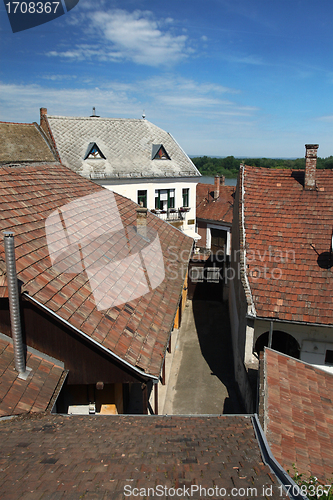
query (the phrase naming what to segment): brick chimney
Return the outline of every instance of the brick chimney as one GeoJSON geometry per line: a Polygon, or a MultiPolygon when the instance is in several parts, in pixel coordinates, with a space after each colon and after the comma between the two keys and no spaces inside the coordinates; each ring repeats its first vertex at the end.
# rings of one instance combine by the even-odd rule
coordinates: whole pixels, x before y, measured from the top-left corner
{"type": "Polygon", "coordinates": [[[306,162],[305,168],[304,189],[307,190],[314,190],[316,187],[316,173],[317,155],[317,151],[320,145],[314,144],[305,144],[306,152],[305,156],[306,162]]]}
{"type": "Polygon", "coordinates": [[[220,184],[221,186],[225,186],[225,176],[222,175],[220,178],[220,184]]]}
{"type": "Polygon", "coordinates": [[[137,218],[136,222],[137,228],[137,234],[141,236],[146,239],[147,237],[147,215],[148,209],[143,207],[144,206],[139,206],[141,207],[137,209],[137,218]]]}
{"type": "Polygon", "coordinates": [[[220,186],[220,177],[217,175],[216,174],[214,181],[214,200],[217,200],[219,198],[220,186]]]}
{"type": "Polygon", "coordinates": [[[44,118],[45,115],[46,117],[47,113],[47,108],[40,108],[40,126],[42,126],[42,122],[44,118]]]}

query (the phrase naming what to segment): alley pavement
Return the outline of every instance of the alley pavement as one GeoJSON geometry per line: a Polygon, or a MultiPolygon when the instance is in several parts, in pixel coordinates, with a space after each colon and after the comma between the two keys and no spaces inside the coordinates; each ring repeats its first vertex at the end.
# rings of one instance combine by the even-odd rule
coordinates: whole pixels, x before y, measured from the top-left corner
{"type": "Polygon", "coordinates": [[[185,308],[172,362],[163,410],[162,414],[179,415],[206,414],[240,414],[244,412],[234,377],[231,337],[227,303],[211,301],[195,300],[188,301],[185,308]]]}

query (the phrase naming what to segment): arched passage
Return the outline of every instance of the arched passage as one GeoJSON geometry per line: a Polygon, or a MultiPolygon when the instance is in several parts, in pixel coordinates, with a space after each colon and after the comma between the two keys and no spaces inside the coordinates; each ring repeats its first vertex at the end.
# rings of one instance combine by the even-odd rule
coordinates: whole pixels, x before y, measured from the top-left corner
{"type": "MultiPolygon", "coordinates": [[[[294,337],[287,333],[282,331],[273,331],[272,340],[272,349],[293,357],[299,359],[300,355],[300,347],[298,343],[294,337]]],[[[266,332],[259,336],[255,344],[255,350],[259,355],[259,353],[265,349],[263,348],[268,346],[269,332],[266,332]]]]}

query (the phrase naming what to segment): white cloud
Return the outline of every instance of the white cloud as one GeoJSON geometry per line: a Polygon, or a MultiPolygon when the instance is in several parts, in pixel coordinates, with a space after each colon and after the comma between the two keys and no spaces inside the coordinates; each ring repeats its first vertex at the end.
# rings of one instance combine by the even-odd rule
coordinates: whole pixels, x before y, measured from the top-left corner
{"type": "MultiPolygon", "coordinates": [[[[172,31],[173,19],[168,18],[162,22],[155,20],[151,12],[136,10],[132,13],[119,9],[106,11],[100,10],[96,11],[96,6],[94,11],[86,12],[82,11],[75,17],[71,18],[70,23],[75,25],[78,19],[89,26],[87,32],[96,39],[98,35],[99,41],[92,44],[79,44],[67,50],[61,51],[53,50],[46,54],[53,57],[61,57],[68,59],[84,60],[93,58],[104,61],[116,61],[129,60],[138,64],[153,66],[167,66],[177,63],[187,57],[192,51],[187,45],[188,36],[184,35],[175,35],[172,31]]],[[[91,7],[90,1],[84,4],[86,9],[91,7]]]]}
{"type": "Polygon", "coordinates": [[[262,65],[267,64],[261,59],[263,58],[253,55],[228,55],[226,54],[222,56],[223,59],[229,62],[238,64],[257,65],[262,65]]]}
{"type": "Polygon", "coordinates": [[[40,85],[30,85],[4,84],[0,82],[0,99],[1,119],[8,121],[29,122],[38,121],[39,115],[39,108],[44,107],[48,108],[50,114],[69,116],[90,116],[93,107],[95,105],[97,113],[103,116],[115,116],[136,117],[140,118],[142,111],[142,107],[137,104],[133,96],[123,91],[117,91],[110,88],[88,88],[84,89],[76,88],[59,89],[55,88],[50,88],[40,85]]]}
{"type": "Polygon", "coordinates": [[[318,121],[329,122],[333,122],[333,115],[325,115],[327,116],[322,116],[317,118],[318,121]]]}
{"type": "Polygon", "coordinates": [[[40,77],[46,80],[57,81],[69,80],[76,79],[77,77],[77,75],[73,75],[55,74],[44,74],[40,77]]]}
{"type": "MultiPolygon", "coordinates": [[[[177,62],[185,56],[185,45],[187,38],[185,35],[175,36],[170,32],[162,31],[162,25],[159,21],[154,20],[150,12],[144,12],[137,10],[131,13],[118,9],[107,13],[100,11],[92,15],[92,21],[96,28],[101,29],[106,39],[115,45],[116,49],[123,54],[125,58],[128,58],[139,64],[145,64],[155,66],[177,62]]],[[[172,23],[172,19],[168,19],[168,25],[172,23]]]]}
{"type": "MultiPolygon", "coordinates": [[[[197,132],[202,138],[225,128],[224,135],[232,126],[239,129],[250,127],[249,123],[254,123],[257,116],[257,109],[242,102],[242,96],[237,89],[231,89],[209,82],[201,83],[194,80],[177,77],[173,75],[130,82],[109,81],[99,82],[97,88],[93,79],[85,83],[86,88],[79,88],[78,80],[68,81],[67,88],[57,88],[62,75],[51,75],[45,83],[30,85],[6,84],[0,82],[0,98],[1,120],[23,122],[39,121],[39,107],[46,107],[50,115],[79,116],[89,116],[94,105],[99,116],[110,117],[141,118],[144,109],[147,119],[164,129],[169,131],[183,143],[187,150],[193,152],[195,144],[192,134],[197,132]]],[[[71,76],[64,75],[64,81],[71,76]]]]}

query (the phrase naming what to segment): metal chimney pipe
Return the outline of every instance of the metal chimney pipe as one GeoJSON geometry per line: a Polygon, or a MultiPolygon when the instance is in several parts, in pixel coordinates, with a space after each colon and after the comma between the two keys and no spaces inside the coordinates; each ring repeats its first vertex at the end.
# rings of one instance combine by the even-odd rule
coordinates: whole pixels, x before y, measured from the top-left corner
{"type": "Polygon", "coordinates": [[[18,284],[16,269],[14,234],[15,233],[7,231],[3,233],[4,237],[5,256],[6,264],[6,269],[8,289],[9,302],[11,327],[14,351],[14,356],[15,368],[23,378],[26,371],[25,359],[23,345],[21,325],[19,301],[18,284]]]}

